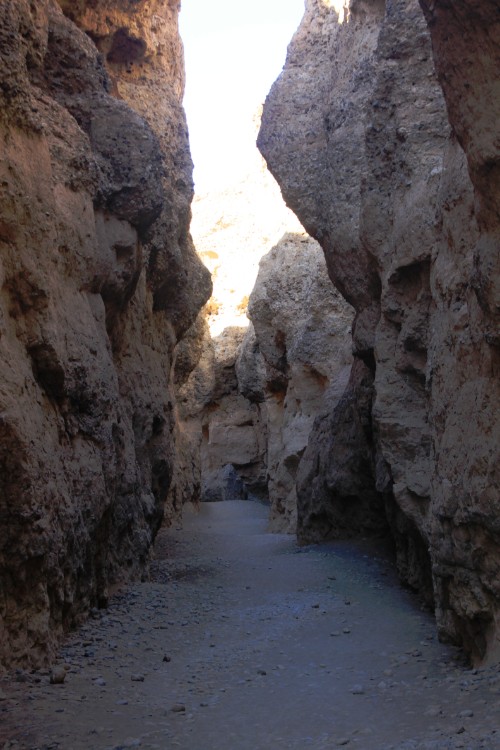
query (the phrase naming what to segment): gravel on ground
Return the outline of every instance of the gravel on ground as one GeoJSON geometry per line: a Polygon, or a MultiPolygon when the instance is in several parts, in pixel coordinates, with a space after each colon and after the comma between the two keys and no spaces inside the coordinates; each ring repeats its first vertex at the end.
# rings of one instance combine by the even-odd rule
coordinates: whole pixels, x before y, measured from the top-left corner
{"type": "Polygon", "coordinates": [[[149,581],[130,585],[113,597],[107,610],[94,610],[88,622],[68,637],[52,667],[33,672],[19,670],[0,679],[0,747],[6,750],[118,750],[137,747],[146,750],[324,750],[341,747],[365,750],[500,750],[500,670],[496,667],[473,669],[466,666],[459,651],[438,642],[432,615],[421,608],[413,594],[400,588],[390,560],[370,542],[339,542],[300,548],[292,536],[267,534],[267,509],[258,503],[233,501],[186,508],[182,527],[163,530],[159,536],[149,581]]]}

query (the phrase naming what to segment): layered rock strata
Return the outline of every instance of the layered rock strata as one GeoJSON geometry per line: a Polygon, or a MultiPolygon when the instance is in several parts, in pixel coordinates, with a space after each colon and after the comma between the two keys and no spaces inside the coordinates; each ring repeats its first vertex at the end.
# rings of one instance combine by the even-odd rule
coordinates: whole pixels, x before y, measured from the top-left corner
{"type": "Polygon", "coordinates": [[[422,3],[431,31],[434,53],[424,17],[416,0],[330,2],[308,0],[304,19],[289,49],[286,66],[267,99],[258,143],[290,206],[325,252],[330,278],[357,312],[353,332],[355,363],[346,391],[334,410],[317,425],[299,473],[298,496],[299,531],[305,540],[360,529],[371,514],[390,521],[403,577],[433,598],[441,635],[463,645],[476,658],[497,658],[499,641],[497,572],[500,556],[497,522],[499,474],[500,398],[498,372],[498,121],[496,87],[500,44],[498,10],[493,2],[422,3]]]}
{"type": "Polygon", "coordinates": [[[182,55],[176,27],[177,3],[81,2],[58,4],[53,0],[8,0],[0,6],[0,163],[2,198],[0,212],[1,279],[0,308],[1,385],[0,390],[0,663],[36,664],[49,657],[59,636],[92,606],[104,605],[111,585],[142,571],[161,518],[174,464],[173,428],[175,419],[170,374],[173,348],[210,294],[210,279],[194,253],[188,230],[192,186],[187,134],[182,108],[182,55]]]}

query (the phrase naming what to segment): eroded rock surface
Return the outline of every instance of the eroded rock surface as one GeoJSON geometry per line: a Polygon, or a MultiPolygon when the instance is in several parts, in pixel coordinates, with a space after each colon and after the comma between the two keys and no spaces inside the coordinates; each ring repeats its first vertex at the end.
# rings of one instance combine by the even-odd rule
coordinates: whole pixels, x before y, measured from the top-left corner
{"type": "MultiPolygon", "coordinates": [[[[323,401],[330,386],[335,387],[345,370],[349,370],[351,359],[351,340],[352,310],[330,283],[321,249],[315,241],[304,235],[288,234],[262,259],[255,287],[250,297],[249,312],[258,348],[253,357],[262,357],[264,378],[261,388],[264,396],[267,422],[267,463],[269,499],[271,504],[271,525],[276,530],[295,531],[297,524],[297,502],[296,483],[297,469],[308,443],[314,420],[323,407],[323,401]]],[[[258,389],[249,386],[242,352],[238,373],[242,383],[242,389],[250,395],[257,390],[256,401],[260,398],[258,389]]],[[[245,344],[246,353],[254,347],[251,333],[245,344]]]]}
{"type": "MultiPolygon", "coordinates": [[[[183,492],[184,500],[188,499],[189,492],[205,501],[256,498],[271,503],[271,529],[295,533],[297,524],[296,473],[315,419],[323,407],[323,400],[330,389],[348,376],[351,362],[351,341],[352,309],[330,283],[321,247],[303,232],[285,234],[278,244],[261,259],[257,279],[249,300],[248,313],[250,324],[245,327],[228,326],[214,339],[205,332],[197,365],[179,385],[178,401],[183,429],[190,438],[187,448],[194,468],[195,488],[187,486],[183,492]]],[[[195,327],[177,349],[177,371],[194,347],[188,344],[195,332],[195,327]]]]}
{"type": "Polygon", "coordinates": [[[198,426],[198,435],[200,474],[201,479],[200,492],[202,501],[226,500],[237,498],[246,499],[250,496],[265,499],[267,495],[265,418],[259,403],[253,403],[240,392],[236,370],[236,364],[246,329],[241,327],[229,327],[213,339],[206,337],[203,354],[197,367],[180,393],[180,401],[187,422],[198,426]]]}
{"type": "MultiPolygon", "coordinates": [[[[324,259],[317,244],[307,236],[295,215],[285,205],[275,182],[256,148],[255,159],[239,180],[210,194],[197,196],[193,204],[193,231],[198,253],[213,273],[214,291],[203,312],[212,338],[206,333],[198,366],[180,386],[178,398],[183,433],[190,436],[187,447],[195,478],[194,496],[207,500],[256,497],[271,502],[272,527],[294,532],[296,525],[294,475],[322,397],[330,379],[350,358],[350,310],[330,284],[326,273],[324,259]],[[196,464],[198,446],[201,450],[196,464]]],[[[177,361],[180,366],[188,354],[195,331],[194,327],[177,349],[177,361]]],[[[189,500],[189,482],[181,492],[189,500]]]]}
{"type": "Polygon", "coordinates": [[[310,444],[298,491],[299,527],[306,538],[364,528],[356,507],[368,503],[392,524],[402,577],[434,598],[440,631],[479,658],[498,656],[498,494],[500,388],[498,374],[498,155],[498,84],[499,34],[498,9],[494,2],[422,3],[434,43],[416,0],[336,3],[308,0],[304,20],[289,49],[287,64],[266,102],[258,143],[290,206],[324,250],[331,279],[357,312],[354,327],[355,358],[372,373],[371,396],[357,394],[360,378],[352,378],[335,412],[318,424],[316,446],[310,444]],[[325,473],[315,479],[320,491],[310,488],[315,465],[325,473]]]}
{"type": "Polygon", "coordinates": [[[92,606],[105,604],[110,585],[141,572],[163,514],[163,506],[173,471],[174,396],[169,382],[172,353],[177,338],[190,326],[210,292],[209,276],[195,256],[188,232],[191,168],[182,103],[182,56],[176,28],[177,3],[123,2],[61,3],[69,18],[54,0],[8,0],[0,6],[0,181],[2,193],[0,220],[1,271],[0,312],[1,383],[0,388],[0,663],[38,663],[51,654],[58,636],[92,606]]]}

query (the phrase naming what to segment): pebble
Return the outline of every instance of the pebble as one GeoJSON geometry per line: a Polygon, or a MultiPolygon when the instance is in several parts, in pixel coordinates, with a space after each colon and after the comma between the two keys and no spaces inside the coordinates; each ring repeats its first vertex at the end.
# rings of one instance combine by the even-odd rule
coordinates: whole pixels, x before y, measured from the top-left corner
{"type": "Polygon", "coordinates": [[[96,685],[102,687],[106,686],[106,681],[101,677],[98,678],[94,680],[94,685],[96,685]]]}
{"type": "Polygon", "coordinates": [[[340,738],[336,741],[336,745],[339,746],[344,746],[349,744],[350,743],[350,739],[348,738],[340,738]]]}
{"type": "Polygon", "coordinates": [[[165,662],[167,663],[171,662],[171,657],[168,655],[164,655],[163,658],[163,662],[165,662]]]}
{"type": "Polygon", "coordinates": [[[145,677],[141,674],[132,674],[131,677],[131,681],[138,682],[144,682],[145,677]]]}
{"type": "Polygon", "coordinates": [[[171,709],[172,712],[177,713],[182,713],[186,711],[186,707],[184,704],[178,703],[179,704],[174,704],[171,709]]]}
{"type": "Polygon", "coordinates": [[[365,693],[365,691],[362,685],[357,684],[352,687],[351,692],[354,695],[360,695],[365,693]]]}
{"type": "Polygon", "coordinates": [[[63,684],[66,678],[66,669],[62,666],[56,666],[51,670],[50,675],[50,684],[63,684]]]}

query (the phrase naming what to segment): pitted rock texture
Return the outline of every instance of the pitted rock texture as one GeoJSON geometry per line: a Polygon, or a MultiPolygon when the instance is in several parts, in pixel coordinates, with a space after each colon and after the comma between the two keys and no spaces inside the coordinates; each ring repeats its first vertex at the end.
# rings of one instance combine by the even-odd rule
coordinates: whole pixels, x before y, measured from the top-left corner
{"type": "Polygon", "coordinates": [[[296,480],[298,466],[308,443],[314,420],[323,407],[324,396],[352,361],[351,344],[352,309],[330,283],[321,249],[315,241],[305,235],[287,234],[273,250],[262,258],[256,283],[249,300],[249,316],[252,322],[259,351],[255,352],[252,332],[247,338],[237,367],[240,389],[258,402],[261,398],[258,388],[250,385],[255,371],[265,374],[261,388],[267,421],[267,464],[271,527],[275,530],[295,532],[297,524],[297,503],[296,480]],[[254,352],[255,364],[249,368],[244,363],[249,351],[254,352]]]}
{"type": "MultiPolygon", "coordinates": [[[[93,607],[105,605],[110,586],[142,572],[161,519],[174,464],[174,411],[170,369],[176,338],[191,324],[210,293],[209,276],[195,257],[188,232],[191,192],[189,151],[181,106],[182,66],[179,43],[165,64],[151,51],[149,34],[133,31],[145,52],[141,77],[129,97],[117,90],[126,72],[115,58],[105,61],[90,37],[91,25],[110,25],[113,34],[128,27],[129,3],[82,2],[71,4],[71,20],[53,0],[8,0],[0,6],[0,180],[2,195],[0,214],[0,340],[2,367],[0,391],[0,663],[14,665],[40,663],[50,657],[59,635],[93,607]],[[175,137],[159,134],[162,114],[175,137]],[[147,104],[159,119],[142,117],[147,104]]],[[[159,7],[153,18],[149,2],[134,3],[132,16],[143,29],[156,22],[171,39],[176,39],[176,6],[159,7]]]]}
{"type": "MultiPolygon", "coordinates": [[[[353,332],[355,356],[372,371],[373,387],[367,440],[353,443],[352,468],[358,466],[369,444],[374,497],[393,528],[402,576],[433,594],[440,634],[462,644],[476,658],[498,658],[500,633],[497,571],[500,558],[498,523],[500,385],[498,375],[499,256],[498,227],[498,70],[500,31],[497,4],[462,0],[457,3],[422,1],[432,38],[416,0],[350,1],[339,15],[340,3],[308,0],[302,24],[290,46],[286,66],[266,101],[258,143],[289,204],[306,228],[323,246],[331,279],[357,312],[353,332]]],[[[354,532],[362,528],[350,500],[355,477],[346,483],[346,462],[335,471],[336,445],[344,452],[352,424],[342,438],[341,419],[325,429],[318,425],[316,449],[310,444],[308,462],[313,465],[312,450],[326,471],[319,493],[313,493],[307,480],[298,491],[299,525],[308,535],[333,533],[349,525],[354,532]],[[322,458],[330,452],[328,470],[322,458]]],[[[343,401],[358,400],[352,377],[343,401]]]]}
{"type": "MultiPolygon", "coordinates": [[[[184,86],[184,67],[182,43],[178,31],[179,0],[100,0],[84,1],[60,0],[64,11],[95,43],[106,65],[111,93],[118,99],[124,101],[146,121],[156,136],[161,149],[163,170],[158,188],[164,197],[160,215],[148,231],[149,256],[147,265],[148,279],[154,294],[154,309],[166,312],[178,335],[187,330],[211,292],[209,275],[196,254],[189,231],[193,193],[192,167],[185,114],[182,105],[184,86]]],[[[137,155],[127,142],[128,134],[122,128],[119,141],[110,136],[109,149],[124,148],[132,158],[137,155]]],[[[151,166],[150,161],[141,159],[141,169],[147,173],[151,166]]]]}

